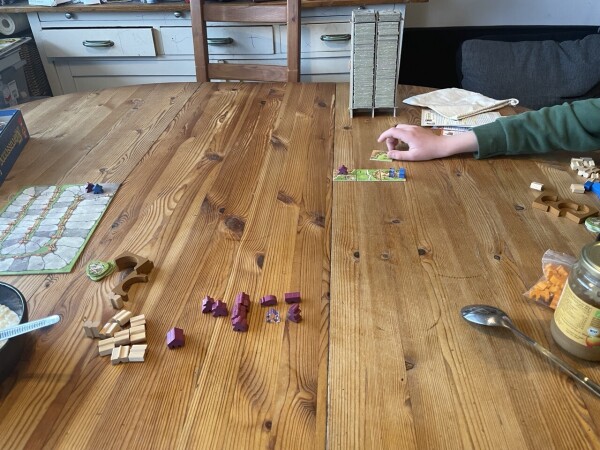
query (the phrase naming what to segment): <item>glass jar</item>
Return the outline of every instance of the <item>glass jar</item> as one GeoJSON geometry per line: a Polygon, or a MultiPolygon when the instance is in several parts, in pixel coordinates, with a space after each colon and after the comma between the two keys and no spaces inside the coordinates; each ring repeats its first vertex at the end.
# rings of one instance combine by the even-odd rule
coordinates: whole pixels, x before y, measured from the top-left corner
{"type": "Polygon", "coordinates": [[[600,361],[600,242],[595,242],[584,246],[579,259],[572,268],[551,322],[551,333],[557,344],[570,354],[583,359],[593,361],[600,361]]]}

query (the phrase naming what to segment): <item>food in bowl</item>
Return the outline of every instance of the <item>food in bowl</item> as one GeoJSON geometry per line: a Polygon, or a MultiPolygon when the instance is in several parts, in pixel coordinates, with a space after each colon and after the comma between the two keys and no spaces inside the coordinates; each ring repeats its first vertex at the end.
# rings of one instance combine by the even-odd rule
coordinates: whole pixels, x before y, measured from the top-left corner
{"type": "MultiPolygon", "coordinates": [[[[14,326],[20,324],[20,319],[18,315],[8,307],[0,304],[0,331],[14,326]]],[[[0,340],[0,349],[5,345],[8,340],[0,340]]]]}

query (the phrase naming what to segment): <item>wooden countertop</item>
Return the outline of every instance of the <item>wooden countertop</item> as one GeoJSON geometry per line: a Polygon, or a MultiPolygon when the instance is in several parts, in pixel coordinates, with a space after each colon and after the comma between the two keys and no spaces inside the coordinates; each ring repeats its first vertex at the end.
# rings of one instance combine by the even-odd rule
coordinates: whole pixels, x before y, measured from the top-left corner
{"type": "MultiPolygon", "coordinates": [[[[568,187],[581,179],[569,168],[569,155],[495,158],[478,162],[468,155],[427,162],[385,163],[368,160],[380,131],[400,122],[414,124],[420,121],[420,110],[400,103],[397,118],[386,115],[348,117],[348,84],[173,83],[125,87],[61,96],[21,105],[31,138],[0,190],[0,201],[28,185],[97,182],[123,183],[71,273],[0,277],[20,290],[28,301],[30,321],[55,313],[62,316],[60,324],[28,334],[29,343],[17,369],[0,387],[0,433],[3,448],[50,449],[110,448],[305,449],[481,449],[600,448],[600,401],[504,330],[476,328],[459,317],[460,307],[483,302],[505,309],[520,329],[594,380],[600,381],[600,365],[571,358],[553,342],[548,328],[553,312],[526,299],[521,295],[541,277],[541,255],[549,248],[574,255],[595,238],[583,225],[531,208],[537,193],[528,187],[533,179],[557,190],[562,197],[599,207],[600,201],[591,194],[573,196],[568,187]],[[94,259],[108,260],[126,250],[151,258],[156,267],[148,283],[135,285],[126,309],[147,316],[147,362],[112,366],[108,357],[98,357],[96,342],[83,335],[84,320],[105,321],[115,313],[107,297],[122,273],[94,283],[84,274],[87,262],[94,259]],[[231,303],[239,290],[251,294],[248,333],[232,332],[230,318],[201,314],[201,298],[208,294],[231,303]],[[267,324],[258,297],[294,290],[302,292],[302,323],[267,324]],[[343,164],[350,168],[406,167],[407,182],[332,182],[333,169],[343,164]],[[165,344],[165,334],[173,325],[185,329],[186,346],[170,351],[165,344]]],[[[399,99],[427,91],[425,87],[399,86],[399,99]]],[[[284,315],[287,304],[276,307],[284,315]]]]}
{"type": "MultiPolygon", "coordinates": [[[[68,4],[62,4],[56,7],[35,6],[27,4],[26,2],[20,2],[10,5],[0,6],[0,12],[5,13],[23,13],[43,11],[50,12],[88,12],[92,11],[113,12],[167,11],[165,12],[178,11],[189,11],[189,4],[184,2],[165,2],[150,4],[137,2],[119,3],[107,3],[100,5],[68,4]]],[[[364,0],[360,1],[352,0],[302,0],[302,8],[347,6],[365,6],[379,4],[408,3],[424,3],[430,0],[364,0]]]]}

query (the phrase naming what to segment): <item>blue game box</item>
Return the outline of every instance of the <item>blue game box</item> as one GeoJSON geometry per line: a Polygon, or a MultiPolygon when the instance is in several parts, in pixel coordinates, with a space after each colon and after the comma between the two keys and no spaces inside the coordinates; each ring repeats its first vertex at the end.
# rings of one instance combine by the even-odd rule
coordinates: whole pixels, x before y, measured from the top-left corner
{"type": "Polygon", "coordinates": [[[13,166],[22,150],[25,146],[29,139],[29,133],[20,110],[0,110],[0,186],[13,166]]]}

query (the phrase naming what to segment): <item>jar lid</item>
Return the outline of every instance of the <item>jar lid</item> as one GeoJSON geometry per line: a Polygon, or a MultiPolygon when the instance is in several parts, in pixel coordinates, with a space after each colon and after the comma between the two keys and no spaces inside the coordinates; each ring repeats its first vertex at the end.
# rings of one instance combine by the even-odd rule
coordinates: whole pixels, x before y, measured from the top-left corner
{"type": "Polygon", "coordinates": [[[596,278],[600,278],[600,242],[594,242],[583,247],[580,261],[584,264],[586,269],[596,278]]]}
{"type": "Polygon", "coordinates": [[[600,233],[600,217],[596,216],[594,217],[590,217],[585,220],[585,227],[590,231],[594,233],[600,233]]]}

